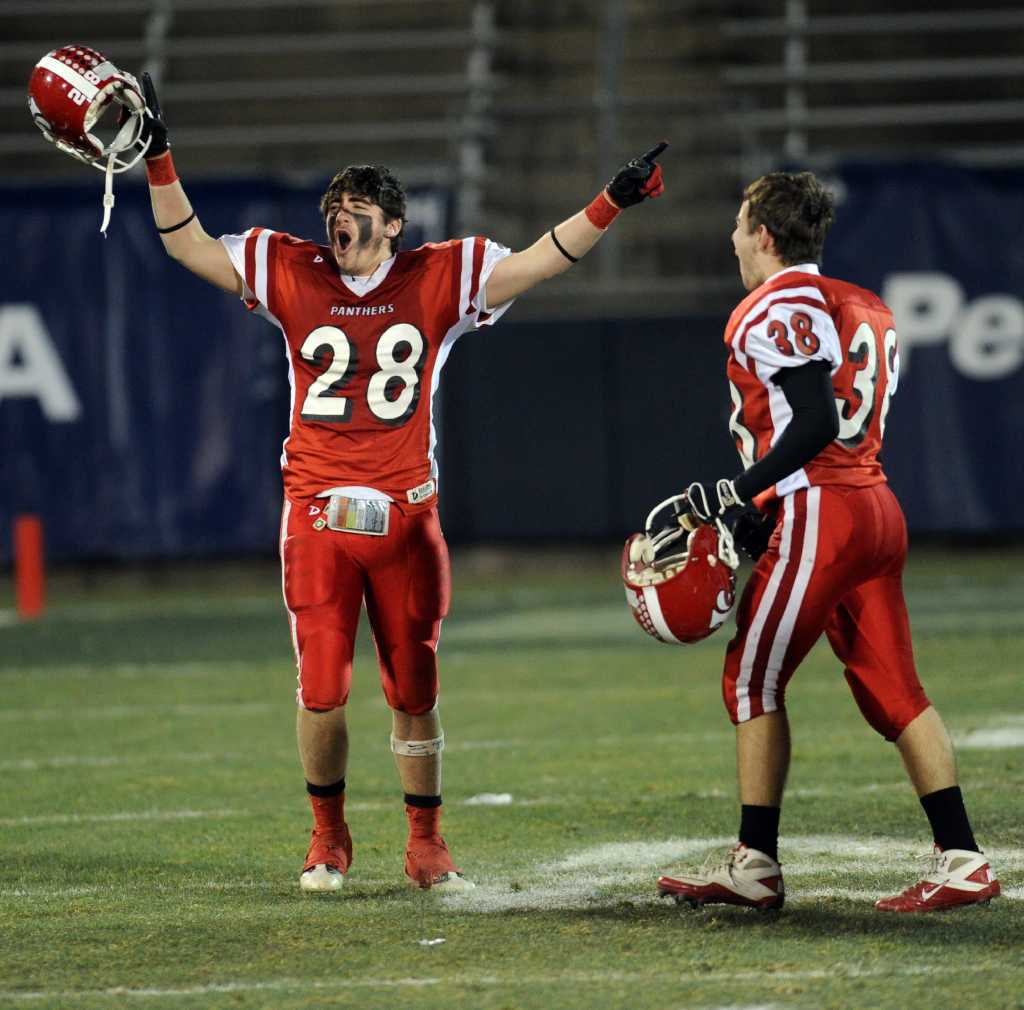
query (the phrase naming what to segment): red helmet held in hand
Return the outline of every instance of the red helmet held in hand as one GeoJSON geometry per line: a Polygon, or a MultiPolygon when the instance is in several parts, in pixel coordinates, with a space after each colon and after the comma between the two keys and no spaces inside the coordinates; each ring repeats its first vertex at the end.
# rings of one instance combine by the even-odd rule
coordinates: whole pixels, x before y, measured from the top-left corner
{"type": "Polygon", "coordinates": [[[67,154],[102,170],[121,172],[133,166],[145,152],[148,140],[143,129],[146,106],[135,79],[120,70],[98,51],[83,45],[68,45],[49,52],[33,68],[28,87],[28,104],[33,120],[47,139],[67,154]]]}
{"type": "Polygon", "coordinates": [[[622,562],[622,575],[627,601],[636,620],[647,633],[661,642],[682,644],[697,642],[707,637],[726,621],[734,605],[738,559],[730,532],[719,520],[689,532],[682,526],[674,544],[662,545],[657,556],[646,534],[635,533],[625,544],[622,562]]]}

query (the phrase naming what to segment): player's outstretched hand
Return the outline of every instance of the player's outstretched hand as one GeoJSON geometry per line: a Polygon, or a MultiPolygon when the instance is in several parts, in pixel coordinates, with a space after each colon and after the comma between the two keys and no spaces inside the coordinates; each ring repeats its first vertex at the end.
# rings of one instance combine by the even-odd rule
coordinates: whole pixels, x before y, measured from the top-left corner
{"type": "MultiPolygon", "coordinates": [[[[150,143],[144,156],[146,160],[158,157],[167,152],[169,147],[167,126],[162,113],[152,78],[148,72],[142,72],[141,83],[132,75],[127,73],[123,74],[134,83],[142,95],[146,108],[146,114],[143,118],[143,140],[149,139],[150,143]]],[[[127,111],[122,111],[118,124],[120,127],[127,119],[127,111]]]]}
{"type": "Polygon", "coordinates": [[[169,148],[168,131],[152,79],[148,72],[143,72],[142,77],[142,90],[146,105],[149,114],[146,119],[147,129],[150,140],[150,145],[145,155],[146,159],[155,158],[165,153],[169,148]]]}
{"type": "Polygon", "coordinates": [[[660,196],[664,191],[664,185],[661,166],[656,164],[656,160],[669,145],[667,141],[662,141],[644,154],[631,160],[619,170],[606,187],[606,192],[615,205],[623,209],[637,204],[646,199],[660,196]]]}

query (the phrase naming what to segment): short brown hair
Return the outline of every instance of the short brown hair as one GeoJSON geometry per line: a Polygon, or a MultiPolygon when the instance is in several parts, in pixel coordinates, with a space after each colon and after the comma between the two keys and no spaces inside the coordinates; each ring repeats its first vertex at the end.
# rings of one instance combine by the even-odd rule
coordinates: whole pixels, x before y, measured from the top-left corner
{"type": "Polygon", "coordinates": [[[390,242],[392,252],[396,252],[400,247],[405,224],[406,194],[400,181],[383,165],[354,165],[347,167],[335,175],[320,201],[320,211],[326,225],[330,228],[329,211],[332,204],[339,202],[345,192],[354,197],[361,197],[380,207],[387,220],[400,220],[401,227],[397,235],[390,242]]]}
{"type": "Polygon", "coordinates": [[[810,171],[796,173],[778,172],[766,174],[747,186],[743,194],[748,203],[748,221],[751,232],[763,224],[774,239],[778,256],[787,265],[808,262],[820,262],[825,239],[834,218],[834,197],[810,171]]]}

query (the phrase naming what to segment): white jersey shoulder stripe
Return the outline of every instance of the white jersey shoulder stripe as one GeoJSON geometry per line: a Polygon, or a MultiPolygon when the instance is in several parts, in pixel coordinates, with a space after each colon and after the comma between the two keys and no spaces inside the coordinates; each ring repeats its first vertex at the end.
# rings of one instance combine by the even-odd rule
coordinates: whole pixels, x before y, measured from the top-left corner
{"type": "Polygon", "coordinates": [[[254,293],[257,299],[261,304],[269,309],[267,298],[268,284],[268,247],[270,240],[274,233],[263,229],[256,238],[254,264],[254,293]]]}
{"type": "Polygon", "coordinates": [[[800,297],[808,298],[818,301],[823,305],[827,304],[825,299],[820,290],[815,286],[802,285],[800,286],[778,288],[764,295],[745,315],[733,332],[733,338],[742,333],[750,324],[753,320],[766,311],[772,302],[800,297]]]}
{"type": "Polygon", "coordinates": [[[461,265],[459,307],[460,317],[470,312],[469,297],[472,286],[472,279],[475,245],[475,238],[468,237],[461,240],[461,265]]]}

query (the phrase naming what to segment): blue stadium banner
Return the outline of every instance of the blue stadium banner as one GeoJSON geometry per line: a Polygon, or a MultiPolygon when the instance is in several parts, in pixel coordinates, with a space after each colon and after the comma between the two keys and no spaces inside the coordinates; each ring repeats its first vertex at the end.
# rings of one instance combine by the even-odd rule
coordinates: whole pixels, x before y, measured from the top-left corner
{"type": "Polygon", "coordinates": [[[884,465],[907,513],[912,532],[961,531],[980,534],[1024,529],[1020,505],[1024,492],[1024,263],[1020,232],[1024,214],[1024,172],[968,170],[951,165],[845,165],[830,182],[839,197],[837,219],[826,246],[824,271],[878,291],[894,311],[901,356],[901,378],[887,423],[884,465]]]}
{"type": "MultiPolygon", "coordinates": [[[[0,564],[9,561],[11,520],[20,511],[41,514],[51,556],[58,559],[170,557],[274,551],[281,496],[278,458],[287,423],[288,393],[280,335],[167,258],[154,231],[145,187],[121,182],[109,238],[99,237],[100,185],[0,191],[0,217],[9,250],[0,288],[0,564]]],[[[442,512],[451,540],[606,539],[632,531],[653,502],[678,489],[679,481],[728,473],[737,463],[726,428],[730,406],[723,372],[723,316],[516,323],[514,313],[495,330],[461,340],[447,368],[442,416],[442,512]],[[528,403],[513,376],[530,377],[528,403]]],[[[1017,504],[1024,495],[1024,260],[1017,233],[1024,216],[1024,174],[917,165],[849,165],[830,179],[841,198],[823,269],[876,290],[894,307],[901,347],[902,376],[888,419],[884,464],[915,532],[997,533],[1024,529],[1017,504]]],[[[211,235],[260,225],[309,237],[320,235],[317,188],[233,181],[190,184],[189,191],[211,235]]],[[[428,189],[411,193],[409,245],[448,235],[449,193],[428,189]]]]}
{"type": "MultiPolygon", "coordinates": [[[[0,190],[0,223],[7,251],[0,289],[0,561],[9,561],[11,518],[21,512],[37,513],[44,519],[48,553],[53,559],[171,556],[273,550],[282,498],[278,458],[288,419],[287,371],[280,336],[229,296],[195,278],[167,257],[153,226],[147,188],[137,182],[119,181],[109,237],[100,236],[102,177],[96,172],[87,186],[0,190]]],[[[209,234],[238,232],[256,224],[314,239],[324,233],[317,203],[327,180],[317,187],[237,180],[189,184],[189,193],[209,234]]],[[[411,189],[408,244],[447,237],[450,199],[446,189],[411,189]]]]}

